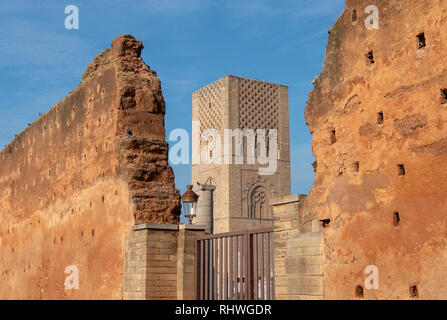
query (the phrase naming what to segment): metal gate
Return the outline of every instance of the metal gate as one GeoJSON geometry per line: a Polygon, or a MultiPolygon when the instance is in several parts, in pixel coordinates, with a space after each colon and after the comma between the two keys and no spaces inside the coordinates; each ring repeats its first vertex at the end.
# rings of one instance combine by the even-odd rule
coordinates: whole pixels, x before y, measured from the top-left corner
{"type": "Polygon", "coordinates": [[[217,234],[199,237],[196,242],[196,268],[195,272],[196,296],[198,300],[265,300],[274,298],[272,239],[273,228],[217,234]]]}

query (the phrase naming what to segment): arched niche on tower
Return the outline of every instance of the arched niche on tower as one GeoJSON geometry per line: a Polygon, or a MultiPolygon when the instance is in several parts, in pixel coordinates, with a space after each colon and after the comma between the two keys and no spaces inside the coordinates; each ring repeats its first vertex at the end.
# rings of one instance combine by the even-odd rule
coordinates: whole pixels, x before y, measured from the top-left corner
{"type": "Polygon", "coordinates": [[[248,191],[247,200],[248,198],[248,208],[247,212],[248,214],[248,218],[255,219],[271,219],[272,215],[271,200],[272,198],[270,190],[262,183],[259,183],[252,186],[248,191]]]}

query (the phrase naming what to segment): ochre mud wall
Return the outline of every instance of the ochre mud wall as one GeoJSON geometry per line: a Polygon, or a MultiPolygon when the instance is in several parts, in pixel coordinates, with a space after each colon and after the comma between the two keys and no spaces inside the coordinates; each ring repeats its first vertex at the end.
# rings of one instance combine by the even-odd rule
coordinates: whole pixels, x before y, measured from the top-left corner
{"type": "Polygon", "coordinates": [[[98,55],[84,73],[82,83],[63,100],[16,137],[0,154],[0,299],[122,299],[125,239],[134,223],[179,223],[180,197],[174,185],[174,175],[167,162],[168,146],[164,139],[164,117],[165,107],[159,77],[139,58],[143,44],[127,34],[112,40],[112,47],[98,55]],[[65,266],[76,265],[79,271],[79,290],[64,290],[65,266]]]}
{"type": "Polygon", "coordinates": [[[447,278],[447,134],[447,32],[447,2],[439,0],[400,0],[376,1],[380,19],[379,30],[368,30],[363,23],[368,15],[363,12],[371,1],[347,0],[345,10],[330,31],[323,72],[316,80],[306,108],[306,120],[313,137],[313,152],[317,161],[316,180],[303,209],[315,213],[321,221],[326,219],[324,231],[324,298],[356,299],[362,296],[359,286],[363,287],[363,295],[366,299],[385,298],[407,299],[414,298],[447,298],[447,284],[442,280],[447,278]],[[376,265],[379,271],[379,289],[367,290],[364,285],[365,269],[369,265],[376,265]]]}

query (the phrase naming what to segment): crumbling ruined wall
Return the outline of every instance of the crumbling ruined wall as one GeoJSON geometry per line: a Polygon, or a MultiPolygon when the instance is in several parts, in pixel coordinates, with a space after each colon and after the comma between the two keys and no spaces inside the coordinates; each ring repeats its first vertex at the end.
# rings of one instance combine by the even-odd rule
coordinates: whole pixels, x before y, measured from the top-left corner
{"type": "Polygon", "coordinates": [[[179,191],[175,190],[173,172],[168,163],[168,146],[164,138],[164,120],[165,106],[159,78],[140,58],[143,43],[126,34],[112,40],[112,47],[98,55],[84,73],[82,83],[63,100],[18,135],[0,154],[0,299],[122,299],[125,239],[134,223],[179,223],[180,205],[179,191]],[[79,290],[64,290],[65,267],[75,265],[79,271],[79,290]]]}
{"type": "Polygon", "coordinates": [[[306,120],[313,137],[313,152],[317,161],[316,180],[303,209],[317,215],[319,220],[325,220],[324,237],[324,298],[354,299],[359,298],[375,299],[447,298],[447,284],[443,281],[447,276],[447,94],[447,36],[445,32],[447,13],[447,2],[439,0],[384,0],[374,3],[379,9],[379,30],[368,30],[363,23],[369,14],[363,12],[371,1],[347,0],[345,10],[330,31],[323,72],[316,80],[306,108],[306,120]],[[379,273],[379,288],[370,290],[365,287],[365,268],[369,265],[377,266],[379,273]]]}

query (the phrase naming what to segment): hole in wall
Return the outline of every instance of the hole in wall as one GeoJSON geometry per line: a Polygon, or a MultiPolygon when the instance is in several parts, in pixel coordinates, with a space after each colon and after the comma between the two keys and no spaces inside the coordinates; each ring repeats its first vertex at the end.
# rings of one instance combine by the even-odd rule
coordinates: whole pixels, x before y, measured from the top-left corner
{"type": "Polygon", "coordinates": [[[83,237],[84,233],[83,235],[83,231],[81,231],[81,237],[83,237]]]}
{"type": "Polygon", "coordinates": [[[323,219],[325,220],[320,220],[322,227],[325,228],[329,227],[329,225],[331,221],[330,219],[323,219]]]}
{"type": "Polygon", "coordinates": [[[357,285],[355,289],[355,293],[356,297],[361,298],[363,298],[364,297],[363,288],[361,285],[357,285]]]}
{"type": "Polygon", "coordinates": [[[447,103],[447,88],[443,88],[439,91],[441,91],[441,103],[443,104],[447,103]]]}
{"type": "Polygon", "coordinates": [[[355,22],[357,19],[357,11],[355,8],[352,12],[352,22],[355,22]]]}
{"type": "Polygon", "coordinates": [[[398,164],[398,175],[400,176],[404,176],[406,173],[405,168],[403,164],[398,164]]]}
{"type": "Polygon", "coordinates": [[[105,199],[103,195],[102,198],[102,203],[104,203],[105,199]]]}
{"type": "Polygon", "coordinates": [[[318,172],[317,171],[318,164],[317,161],[314,161],[312,164],[314,172],[318,172]]]}
{"type": "Polygon", "coordinates": [[[410,297],[415,298],[419,297],[418,296],[418,289],[416,285],[412,285],[414,286],[410,286],[410,297]]]}
{"type": "Polygon", "coordinates": [[[378,112],[377,117],[377,123],[379,124],[383,124],[384,120],[384,116],[383,112],[378,112]]]}
{"type": "Polygon", "coordinates": [[[353,171],[356,173],[358,173],[360,168],[360,164],[359,161],[355,161],[357,162],[354,162],[353,167],[353,171]]]}
{"type": "Polygon", "coordinates": [[[399,212],[395,211],[393,214],[393,224],[395,227],[399,226],[400,221],[400,217],[399,212]]]}
{"type": "Polygon", "coordinates": [[[336,136],[336,132],[335,129],[332,129],[330,133],[330,136],[331,144],[333,144],[337,142],[336,136]]]}
{"type": "Polygon", "coordinates": [[[93,228],[91,231],[92,237],[95,235],[95,231],[93,228]]]}
{"type": "Polygon", "coordinates": [[[415,37],[417,37],[417,41],[418,49],[422,49],[426,47],[426,42],[425,33],[423,32],[419,34],[415,37]]]}
{"type": "Polygon", "coordinates": [[[367,62],[370,64],[374,64],[375,62],[374,58],[374,54],[372,50],[370,51],[366,54],[367,62]]]}

